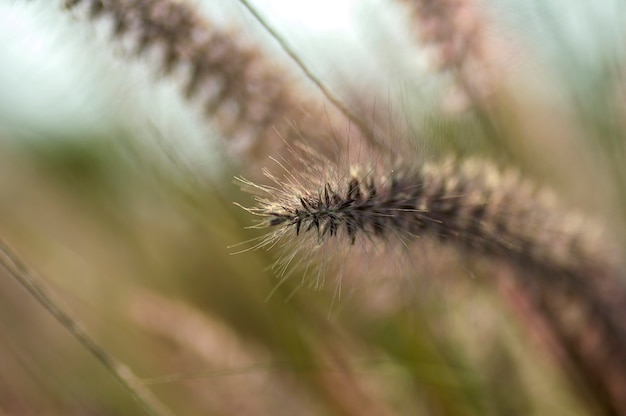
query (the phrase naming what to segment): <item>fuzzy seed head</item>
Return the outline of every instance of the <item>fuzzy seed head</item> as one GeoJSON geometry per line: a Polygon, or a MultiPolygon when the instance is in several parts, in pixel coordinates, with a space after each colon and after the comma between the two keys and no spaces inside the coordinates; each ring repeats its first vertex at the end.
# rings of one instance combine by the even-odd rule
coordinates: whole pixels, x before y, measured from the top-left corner
{"type": "Polygon", "coordinates": [[[273,247],[279,240],[283,246],[300,246],[313,235],[313,246],[337,239],[339,245],[350,246],[361,238],[366,244],[378,239],[386,244],[395,238],[405,246],[422,237],[434,237],[443,243],[460,247],[464,250],[507,259],[517,264],[531,264],[559,272],[569,272],[589,269],[597,260],[610,262],[606,245],[592,233],[593,227],[579,216],[563,213],[549,192],[536,189],[513,171],[501,172],[487,163],[475,160],[460,163],[450,160],[443,163],[415,167],[399,164],[388,170],[351,168],[349,176],[320,178],[319,172],[286,173],[285,177],[279,179],[265,170],[272,186],[258,185],[243,179],[239,180],[259,194],[256,206],[246,210],[262,218],[257,227],[273,229],[258,246],[273,247]]]}

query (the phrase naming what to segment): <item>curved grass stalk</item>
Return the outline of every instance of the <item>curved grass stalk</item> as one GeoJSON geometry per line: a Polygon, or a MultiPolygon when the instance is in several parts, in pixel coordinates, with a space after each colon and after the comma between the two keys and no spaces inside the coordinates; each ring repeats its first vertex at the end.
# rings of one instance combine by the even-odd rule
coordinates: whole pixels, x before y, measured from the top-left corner
{"type": "Polygon", "coordinates": [[[79,343],[98,361],[103,365],[148,413],[153,416],[169,416],[174,415],[141,381],[130,368],[120,362],[108,353],[106,349],[94,340],[71,314],[55,301],[51,293],[43,284],[39,283],[33,273],[5,241],[0,238],[0,263],[15,280],[62,326],[67,330],[74,339],[79,343]]]}
{"type": "Polygon", "coordinates": [[[435,237],[442,245],[453,245],[464,251],[506,262],[514,268],[520,287],[527,289],[537,307],[565,351],[572,367],[587,384],[600,404],[612,414],[626,412],[626,306],[626,291],[622,268],[605,236],[579,216],[564,213],[548,192],[534,191],[532,186],[513,173],[501,174],[487,163],[475,160],[462,163],[433,164],[419,168],[397,165],[381,174],[376,170],[352,169],[349,176],[319,180],[317,172],[298,173],[285,168],[285,178],[278,178],[266,172],[274,185],[266,186],[239,179],[250,189],[259,194],[256,206],[245,209],[262,218],[257,227],[274,229],[255,247],[286,247],[293,250],[277,263],[279,274],[285,275],[287,266],[298,263],[296,253],[309,253],[331,241],[338,247],[354,245],[357,240],[366,247],[372,239],[386,243],[398,239],[406,246],[425,236],[435,237]]]}

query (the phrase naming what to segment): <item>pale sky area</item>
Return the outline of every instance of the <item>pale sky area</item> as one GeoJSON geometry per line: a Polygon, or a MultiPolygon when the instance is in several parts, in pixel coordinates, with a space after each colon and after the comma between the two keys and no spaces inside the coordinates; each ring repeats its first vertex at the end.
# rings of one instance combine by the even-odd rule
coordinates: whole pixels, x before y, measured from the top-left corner
{"type": "MultiPolygon", "coordinates": [[[[178,140],[182,137],[191,144],[192,153],[201,153],[197,146],[206,146],[206,127],[196,128],[200,124],[197,114],[191,114],[175,86],[156,82],[141,68],[128,69],[122,61],[113,59],[99,51],[88,24],[73,24],[70,17],[51,2],[37,1],[6,1],[0,1],[0,54],[4,63],[0,67],[0,135],[22,139],[30,139],[49,134],[64,135],[70,126],[78,136],[82,132],[109,134],[114,128],[135,129],[137,125],[153,124],[166,136],[178,140]],[[138,119],[128,120],[128,114],[137,114],[137,108],[141,108],[138,119]]],[[[342,71],[351,71],[356,67],[363,77],[369,76],[382,86],[381,90],[397,88],[394,84],[403,71],[410,73],[419,62],[411,61],[404,67],[395,64],[404,53],[402,47],[412,41],[409,36],[402,37],[402,24],[395,24],[395,15],[388,13],[385,0],[319,0],[313,1],[257,0],[253,2],[272,25],[288,39],[317,74],[330,79],[342,71]],[[371,46],[363,46],[362,39],[371,43],[384,35],[398,42],[399,47],[386,49],[384,62],[372,63],[371,46]]],[[[565,38],[574,39],[576,51],[593,63],[599,48],[623,49],[624,25],[617,24],[620,18],[620,0],[608,0],[578,3],[564,0],[518,2],[511,0],[492,0],[488,2],[497,16],[507,21],[524,27],[524,35],[537,40],[546,39],[551,25],[559,25],[564,28],[565,38]],[[603,31],[592,31],[592,27],[602,27],[603,31]]],[[[225,22],[238,13],[239,22],[247,28],[255,23],[236,3],[217,2],[225,22]]],[[[562,52],[558,47],[547,42],[537,42],[548,54],[562,52]]],[[[256,26],[257,33],[263,36],[262,29],[256,26]]]]}

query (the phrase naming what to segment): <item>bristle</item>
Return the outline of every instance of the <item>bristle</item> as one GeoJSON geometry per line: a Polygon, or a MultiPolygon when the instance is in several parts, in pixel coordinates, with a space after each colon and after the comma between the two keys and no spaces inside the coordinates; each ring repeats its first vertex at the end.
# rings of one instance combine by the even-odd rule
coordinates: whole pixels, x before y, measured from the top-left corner
{"type": "Polygon", "coordinates": [[[283,181],[272,177],[277,187],[256,187],[266,194],[249,211],[266,219],[261,225],[275,228],[260,246],[271,247],[277,244],[308,255],[310,250],[302,248],[303,240],[312,234],[314,247],[336,241],[337,245],[354,245],[356,240],[390,242],[398,238],[406,245],[424,236],[433,236],[444,245],[453,245],[464,251],[504,261],[517,270],[521,287],[527,287],[555,333],[565,345],[571,361],[600,394],[611,398],[603,401],[610,409],[626,410],[626,321],[622,318],[626,312],[626,293],[621,266],[611,250],[608,236],[594,236],[595,225],[562,209],[549,192],[536,189],[513,172],[502,173],[485,162],[475,160],[462,163],[449,162],[420,167],[396,166],[383,175],[351,176],[319,183],[308,172],[295,179],[283,181]],[[579,309],[585,318],[579,322],[568,322],[559,308],[566,300],[579,309]],[[592,335],[600,341],[591,344],[585,340],[592,335]],[[311,184],[311,189],[304,189],[302,184],[311,184]]]}
{"type": "Polygon", "coordinates": [[[427,233],[443,240],[451,238],[469,248],[495,254],[504,253],[508,256],[540,262],[553,262],[555,266],[576,268],[575,262],[581,262],[585,259],[568,257],[568,253],[584,251],[577,235],[584,230],[578,229],[574,215],[556,219],[552,212],[552,202],[546,192],[533,192],[531,186],[511,174],[504,175],[489,167],[481,167],[479,162],[471,161],[459,164],[427,165],[421,168],[395,167],[386,175],[375,176],[373,172],[363,177],[352,175],[341,183],[331,182],[312,184],[312,189],[302,189],[302,184],[312,180],[306,173],[300,181],[277,181],[279,195],[271,187],[271,198],[263,199],[254,212],[269,217],[267,225],[295,226],[306,231],[332,230],[331,236],[339,235],[336,231],[343,230],[349,238],[357,235],[387,237],[396,234],[407,240],[427,233]],[[555,239],[560,243],[554,246],[555,239]]]}

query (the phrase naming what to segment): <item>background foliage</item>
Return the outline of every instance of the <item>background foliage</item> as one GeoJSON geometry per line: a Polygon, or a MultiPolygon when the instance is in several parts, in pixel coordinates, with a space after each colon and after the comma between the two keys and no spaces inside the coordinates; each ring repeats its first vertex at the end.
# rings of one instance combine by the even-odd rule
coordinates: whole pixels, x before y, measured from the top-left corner
{"type": "MultiPolygon", "coordinates": [[[[541,335],[520,324],[509,288],[492,280],[493,268],[482,260],[455,257],[443,249],[425,245],[417,267],[382,280],[370,275],[345,281],[339,300],[332,275],[321,290],[298,289],[301,280],[296,275],[266,299],[278,282],[270,269],[276,252],[252,251],[232,256],[233,246],[259,234],[245,228],[252,219],[231,202],[251,203],[231,179],[245,169],[224,147],[219,131],[179,95],[174,81],[157,77],[146,62],[128,62],[96,25],[70,19],[61,9],[41,2],[2,1],[0,44],[0,232],[71,312],[110,353],[131,367],[176,414],[366,415],[391,414],[471,415],[498,414],[586,414],[595,411],[550,353],[541,335]]],[[[428,48],[420,44],[414,23],[400,4],[374,0],[356,5],[328,5],[319,18],[324,25],[315,33],[315,22],[305,24],[295,9],[258,1],[260,10],[292,43],[305,61],[347,102],[384,126],[386,136],[414,142],[419,158],[428,160],[451,154],[483,157],[517,168],[540,184],[553,187],[570,206],[610,224],[618,239],[623,235],[624,171],[624,7],[617,1],[582,2],[493,0],[485,3],[491,36],[500,41],[506,71],[498,74],[498,95],[487,95],[500,133],[497,140],[484,125],[480,111],[468,110],[455,93],[454,71],[438,71],[428,48]]],[[[0,275],[0,410],[7,414],[144,414],[127,392],[3,271],[0,275]]],[[[267,53],[300,74],[243,9],[234,4],[202,7],[211,18],[242,29],[243,37],[262,42],[267,53]]]]}

